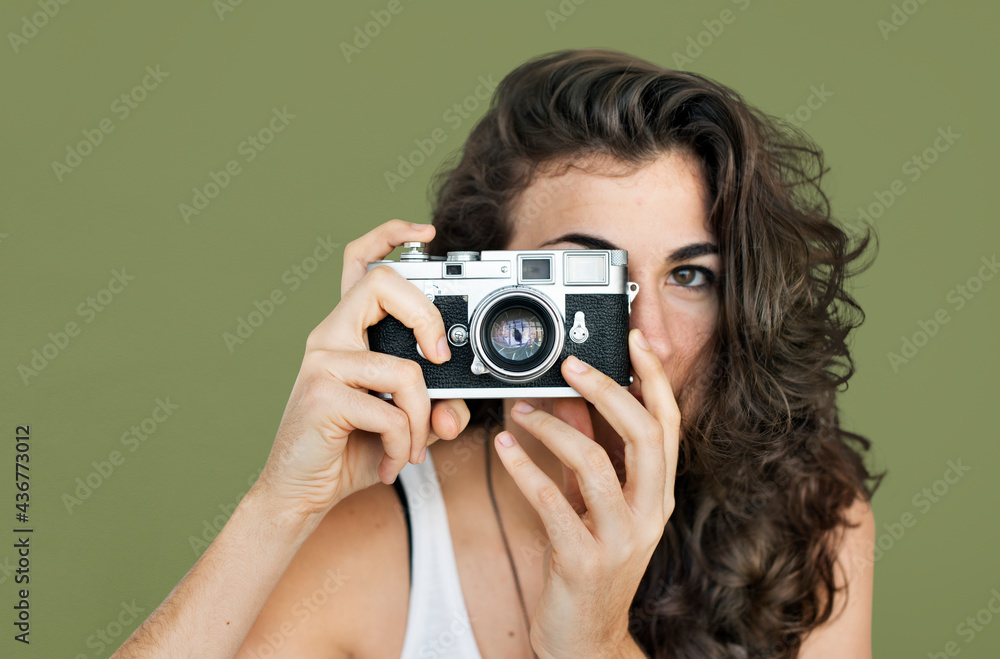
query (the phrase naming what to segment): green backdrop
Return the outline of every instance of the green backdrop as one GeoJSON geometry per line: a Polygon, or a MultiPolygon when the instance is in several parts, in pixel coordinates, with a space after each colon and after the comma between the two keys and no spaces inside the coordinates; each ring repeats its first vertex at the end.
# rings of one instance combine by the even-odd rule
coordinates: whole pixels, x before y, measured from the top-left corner
{"type": "Polygon", "coordinates": [[[0,179],[2,290],[0,553],[0,656],[98,658],[119,645],[183,576],[247,488],[266,459],[310,330],[338,303],[342,245],[388,218],[428,220],[427,184],[436,168],[460,145],[486,106],[474,94],[530,57],[556,49],[599,46],[624,50],[665,65],[697,71],[731,86],[768,113],[793,116],[826,152],[828,190],[838,217],[858,227],[862,208],[877,228],[882,246],[875,266],[857,280],[855,291],[869,318],[854,340],[858,371],[842,400],[846,424],[874,439],[873,467],[890,471],[873,504],[879,531],[874,608],[874,650],[879,657],[923,657],[950,649],[970,658],[999,656],[1000,624],[988,606],[1000,584],[997,545],[997,340],[999,280],[991,282],[1000,236],[992,199],[997,171],[996,4],[940,0],[818,3],[715,0],[701,3],[585,1],[280,3],[176,0],[169,3],[8,1],[0,9],[2,175],[0,179]],[[30,425],[30,647],[15,641],[18,548],[15,470],[18,425],[30,425]],[[385,176],[437,129],[446,137],[410,174],[390,186],[385,176]]]}

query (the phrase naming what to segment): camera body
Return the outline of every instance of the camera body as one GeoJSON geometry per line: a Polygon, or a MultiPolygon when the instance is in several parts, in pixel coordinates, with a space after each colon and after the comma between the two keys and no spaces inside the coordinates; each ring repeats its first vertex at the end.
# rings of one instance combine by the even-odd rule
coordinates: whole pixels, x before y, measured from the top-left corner
{"type": "Polygon", "coordinates": [[[639,287],[627,280],[627,252],[623,250],[499,250],[451,252],[445,257],[427,255],[423,243],[405,243],[399,261],[382,260],[368,264],[368,269],[389,266],[423,291],[441,313],[453,358],[441,365],[424,359],[412,331],[390,315],[368,329],[370,350],[415,360],[421,367],[431,399],[465,398],[562,397],[580,396],[563,379],[558,365],[573,354],[626,387],[630,382],[630,364],[627,343],[631,302],[639,287]]]}

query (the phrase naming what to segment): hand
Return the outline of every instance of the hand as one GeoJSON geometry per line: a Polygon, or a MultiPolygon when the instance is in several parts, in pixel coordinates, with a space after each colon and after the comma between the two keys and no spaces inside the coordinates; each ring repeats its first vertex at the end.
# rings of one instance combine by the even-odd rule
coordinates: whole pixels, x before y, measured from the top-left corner
{"type": "Polygon", "coordinates": [[[543,521],[551,543],[544,562],[545,581],[530,628],[531,643],[539,657],[571,657],[612,656],[629,640],[628,609],[673,509],[680,415],[662,364],[637,329],[629,334],[632,365],[640,384],[645,407],[623,387],[599,371],[570,356],[561,366],[564,379],[597,409],[624,441],[625,485],[621,485],[606,450],[594,441],[590,418],[581,399],[558,399],[552,415],[519,401],[512,409],[512,419],[545,445],[569,470],[566,494],[531,460],[508,431],[496,436],[497,451],[506,469],[543,521]]]}
{"type": "Polygon", "coordinates": [[[407,461],[415,463],[425,459],[424,448],[438,439],[454,439],[469,421],[469,410],[462,400],[430,401],[420,366],[415,361],[368,351],[366,329],[390,314],[414,331],[418,345],[431,362],[443,363],[451,357],[440,312],[417,287],[388,267],[377,267],[366,273],[367,263],[385,258],[395,247],[407,241],[430,242],[435,228],[393,219],[349,244],[345,250],[341,302],[308,336],[305,354],[267,462],[255,486],[276,509],[314,525],[339,501],[378,482],[392,483],[407,461]],[[369,394],[368,390],[393,394],[393,404],[369,394]]]}

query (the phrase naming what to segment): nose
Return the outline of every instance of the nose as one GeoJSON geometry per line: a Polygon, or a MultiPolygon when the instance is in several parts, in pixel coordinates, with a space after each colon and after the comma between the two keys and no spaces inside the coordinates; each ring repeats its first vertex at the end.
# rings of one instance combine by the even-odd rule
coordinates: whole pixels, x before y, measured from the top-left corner
{"type": "Polygon", "coordinates": [[[639,329],[646,338],[654,352],[665,366],[675,352],[675,345],[671,335],[668,320],[668,314],[661,297],[657,293],[655,282],[639,282],[639,290],[631,304],[630,329],[639,329]]]}

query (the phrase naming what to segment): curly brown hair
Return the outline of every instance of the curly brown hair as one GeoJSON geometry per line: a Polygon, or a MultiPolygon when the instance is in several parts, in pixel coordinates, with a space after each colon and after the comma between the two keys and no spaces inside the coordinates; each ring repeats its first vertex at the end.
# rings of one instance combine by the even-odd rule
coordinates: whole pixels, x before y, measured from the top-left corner
{"type": "Polygon", "coordinates": [[[697,387],[687,383],[683,393],[698,402],[684,419],[675,491],[676,506],[630,608],[630,632],[649,656],[675,658],[796,657],[804,635],[830,618],[833,613],[837,532],[850,525],[845,512],[858,498],[868,502],[885,474],[870,474],[859,453],[870,450],[870,440],[840,428],[835,396],[855,371],[846,340],[865,316],[844,285],[848,277],[867,266],[871,232],[853,239],[835,223],[820,181],[826,170],[822,153],[804,132],[749,105],[738,93],[702,75],[668,69],[621,52],[591,49],[556,52],[525,62],[502,80],[487,112],[472,131],[462,151],[437,174],[433,221],[438,231],[430,251],[502,249],[512,237],[511,210],[536,175],[595,154],[638,167],[671,150],[686,150],[698,157],[711,205],[708,219],[723,261],[717,334],[701,356],[697,387]]]}

